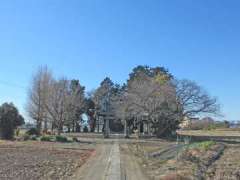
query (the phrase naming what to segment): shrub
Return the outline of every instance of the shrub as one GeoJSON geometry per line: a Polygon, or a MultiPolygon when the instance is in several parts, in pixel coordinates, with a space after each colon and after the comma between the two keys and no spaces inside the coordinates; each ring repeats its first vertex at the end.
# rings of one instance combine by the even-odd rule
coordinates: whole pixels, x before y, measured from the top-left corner
{"type": "Polygon", "coordinates": [[[42,136],[40,139],[41,141],[45,141],[49,142],[53,141],[53,137],[49,136],[42,136]]]}
{"type": "Polygon", "coordinates": [[[33,135],[31,138],[31,140],[36,141],[37,140],[37,136],[33,135]]]}
{"type": "Polygon", "coordinates": [[[39,134],[38,130],[36,128],[32,128],[26,132],[28,135],[34,135],[38,136],[39,134]]]}
{"type": "Polygon", "coordinates": [[[59,136],[61,135],[57,136],[56,137],[56,141],[59,142],[68,142],[68,141],[67,137],[63,136],[59,136]]]}
{"type": "Polygon", "coordinates": [[[16,107],[11,103],[5,103],[1,106],[0,107],[0,132],[1,137],[5,139],[12,139],[14,135],[14,131],[16,128],[16,127],[21,125],[24,123],[24,119],[22,117],[19,113],[16,107]]]}

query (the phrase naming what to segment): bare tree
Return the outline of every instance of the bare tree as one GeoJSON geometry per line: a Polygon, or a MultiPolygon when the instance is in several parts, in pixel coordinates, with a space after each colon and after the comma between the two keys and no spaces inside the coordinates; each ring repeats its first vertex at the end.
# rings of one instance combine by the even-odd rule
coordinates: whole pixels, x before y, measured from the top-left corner
{"type": "Polygon", "coordinates": [[[53,81],[49,90],[49,95],[46,103],[45,106],[48,112],[52,119],[53,124],[55,125],[58,131],[58,133],[59,135],[62,131],[64,123],[67,120],[68,116],[67,109],[68,111],[68,93],[69,81],[64,78],[63,78],[58,81],[53,81]]]}
{"type": "Polygon", "coordinates": [[[213,97],[210,97],[210,95],[198,85],[194,82],[189,80],[179,80],[177,81],[176,82],[176,92],[178,103],[179,110],[181,110],[182,118],[187,117],[192,117],[202,115],[219,115],[220,107],[218,103],[217,104],[217,99],[213,97]]]}
{"type": "Polygon", "coordinates": [[[125,103],[126,109],[128,116],[133,117],[128,119],[130,120],[135,119],[135,124],[141,124],[144,116],[147,116],[148,123],[150,123],[155,130],[155,132],[160,132],[159,130],[161,129],[161,134],[168,132],[177,128],[179,121],[177,114],[176,96],[175,89],[169,78],[165,75],[160,72],[154,76],[150,76],[145,73],[138,73],[138,76],[128,81],[128,86],[125,99],[125,103]]]}
{"type": "Polygon", "coordinates": [[[74,80],[70,81],[64,78],[59,80],[55,80],[47,66],[39,68],[33,78],[31,86],[29,90],[27,106],[27,110],[29,113],[30,117],[36,121],[37,128],[40,133],[44,122],[44,129],[47,130],[50,124],[52,126],[52,130],[57,127],[59,134],[62,129],[64,124],[71,125],[73,130],[77,126],[77,122],[83,112],[84,104],[85,100],[84,93],[85,87],[81,86],[78,80],[74,80]]]}
{"type": "Polygon", "coordinates": [[[28,99],[26,108],[29,115],[32,119],[36,121],[36,126],[39,132],[40,132],[42,128],[42,124],[44,121],[44,126],[46,129],[48,118],[47,112],[45,106],[48,96],[50,82],[52,81],[52,74],[50,70],[49,70],[47,66],[41,66],[34,75],[32,79],[31,87],[29,88],[28,95],[28,99]]]}

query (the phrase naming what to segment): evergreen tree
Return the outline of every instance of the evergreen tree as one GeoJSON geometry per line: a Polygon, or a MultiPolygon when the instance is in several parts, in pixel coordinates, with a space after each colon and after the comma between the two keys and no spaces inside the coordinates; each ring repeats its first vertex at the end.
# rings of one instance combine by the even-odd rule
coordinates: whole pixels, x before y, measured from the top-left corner
{"type": "Polygon", "coordinates": [[[14,105],[15,104],[9,103],[5,103],[1,106],[0,107],[0,134],[3,139],[12,139],[14,135],[14,130],[19,126],[23,124],[24,124],[24,119],[19,113],[17,109],[14,105]]]}

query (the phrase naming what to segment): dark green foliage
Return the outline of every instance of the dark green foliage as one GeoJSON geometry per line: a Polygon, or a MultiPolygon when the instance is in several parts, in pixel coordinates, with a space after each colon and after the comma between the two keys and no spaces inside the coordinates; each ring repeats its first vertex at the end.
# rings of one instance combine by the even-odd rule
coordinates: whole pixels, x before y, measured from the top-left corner
{"type": "Polygon", "coordinates": [[[132,80],[139,77],[143,75],[143,74],[150,77],[153,77],[159,74],[164,74],[168,76],[169,80],[172,79],[173,79],[173,75],[169,73],[169,72],[166,68],[162,67],[154,67],[153,69],[153,67],[138,65],[140,66],[135,67],[131,73],[129,75],[129,80],[132,80]]]}
{"type": "Polygon", "coordinates": [[[53,137],[51,136],[43,136],[39,139],[42,141],[46,141],[49,142],[54,141],[53,137]]]}
{"type": "Polygon", "coordinates": [[[59,142],[68,142],[68,141],[67,137],[63,136],[59,136],[61,135],[57,136],[56,137],[56,141],[59,142]]]}
{"type": "Polygon", "coordinates": [[[0,107],[0,134],[3,139],[12,139],[14,135],[14,130],[19,126],[23,124],[24,124],[24,120],[22,116],[19,113],[16,107],[11,103],[5,103],[1,106],[0,107]]]}
{"type": "Polygon", "coordinates": [[[19,114],[18,115],[14,122],[15,122],[15,126],[20,126],[24,124],[25,124],[24,118],[19,114]]]}
{"type": "Polygon", "coordinates": [[[112,87],[114,84],[110,78],[108,77],[106,77],[101,83],[100,85],[103,86],[107,86],[112,87]]]}
{"type": "Polygon", "coordinates": [[[31,135],[31,140],[36,141],[37,140],[37,136],[33,135],[32,137],[31,135]]]}
{"type": "Polygon", "coordinates": [[[39,131],[35,128],[32,128],[26,132],[28,135],[34,135],[38,136],[39,135],[39,131]]]}

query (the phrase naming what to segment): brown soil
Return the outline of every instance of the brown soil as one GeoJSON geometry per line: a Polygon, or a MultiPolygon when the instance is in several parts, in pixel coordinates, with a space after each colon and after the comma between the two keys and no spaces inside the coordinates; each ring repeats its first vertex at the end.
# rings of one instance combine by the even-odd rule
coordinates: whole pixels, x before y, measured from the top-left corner
{"type": "Polygon", "coordinates": [[[71,179],[77,169],[84,164],[94,150],[88,149],[83,150],[75,148],[73,150],[69,149],[68,145],[64,145],[64,146],[59,143],[50,143],[34,142],[22,143],[2,142],[0,145],[0,179],[3,180],[15,179],[20,180],[53,179],[71,179]]]}

